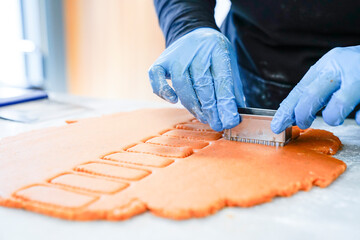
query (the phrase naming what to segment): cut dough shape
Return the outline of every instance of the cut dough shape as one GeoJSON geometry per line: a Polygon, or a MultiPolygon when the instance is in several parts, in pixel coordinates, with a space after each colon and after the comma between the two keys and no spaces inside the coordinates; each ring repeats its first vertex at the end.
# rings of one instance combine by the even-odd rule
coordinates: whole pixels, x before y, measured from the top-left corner
{"type": "Polygon", "coordinates": [[[67,187],[79,189],[92,192],[107,193],[114,193],[123,189],[127,187],[130,184],[125,183],[112,181],[104,179],[70,173],[66,173],[56,177],[50,180],[49,182],[54,184],[61,185],[67,187]]]}
{"type": "Polygon", "coordinates": [[[186,147],[177,147],[163,146],[151,144],[141,143],[127,149],[128,152],[132,152],[150,154],[165,157],[184,158],[190,156],[193,152],[192,148],[186,147]]]}
{"type": "Polygon", "coordinates": [[[28,210],[66,219],[87,220],[103,219],[112,220],[123,220],[148,210],[159,216],[176,219],[207,216],[226,206],[248,207],[267,202],[278,196],[289,196],[301,190],[310,190],[313,186],[326,187],[346,170],[346,164],[327,154],[333,154],[340,148],[341,141],[331,133],[321,130],[310,129],[303,131],[294,129],[296,139],[284,147],[274,147],[255,144],[228,141],[221,138],[221,134],[207,129],[185,110],[175,109],[154,109],[122,113],[96,118],[79,120],[76,124],[38,130],[0,140],[0,205],[28,210]],[[210,143],[203,147],[199,145],[194,146],[199,140],[210,143]]]}
{"type": "Polygon", "coordinates": [[[209,125],[198,122],[188,122],[190,123],[185,123],[177,124],[176,127],[178,129],[192,130],[197,131],[207,131],[214,132],[214,131],[209,125]]]}
{"type": "Polygon", "coordinates": [[[117,178],[129,180],[135,180],[133,181],[139,180],[150,174],[150,172],[144,170],[125,167],[112,164],[98,163],[88,163],[79,166],[74,169],[76,171],[88,173],[98,175],[114,178],[117,178]]]}
{"type": "Polygon", "coordinates": [[[221,138],[222,134],[218,132],[209,132],[195,131],[179,129],[174,129],[176,130],[171,130],[162,134],[165,136],[172,137],[189,139],[190,140],[203,140],[207,141],[216,140],[220,138],[221,138]]]}
{"type": "Polygon", "coordinates": [[[118,152],[120,153],[115,153],[108,155],[104,156],[103,159],[116,161],[133,164],[154,167],[165,167],[169,165],[175,161],[168,158],[161,157],[153,155],[137,153],[127,152],[118,152]]]}
{"type": "Polygon", "coordinates": [[[79,208],[95,200],[95,197],[74,192],[68,191],[62,189],[46,186],[39,185],[35,185],[21,190],[15,193],[14,196],[22,199],[26,201],[34,202],[38,202],[62,207],[71,208],[79,208]]]}
{"type": "Polygon", "coordinates": [[[160,145],[176,147],[184,146],[189,147],[195,149],[199,149],[203,148],[209,144],[208,142],[196,140],[190,140],[182,138],[176,138],[164,136],[159,136],[161,137],[155,137],[150,139],[145,142],[147,143],[156,144],[160,145]]]}

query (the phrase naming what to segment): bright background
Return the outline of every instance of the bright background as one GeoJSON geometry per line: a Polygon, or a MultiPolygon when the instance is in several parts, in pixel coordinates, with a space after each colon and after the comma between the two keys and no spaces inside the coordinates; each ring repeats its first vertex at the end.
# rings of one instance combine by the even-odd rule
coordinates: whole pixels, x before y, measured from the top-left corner
{"type": "MultiPolygon", "coordinates": [[[[147,70],[165,48],[165,42],[156,15],[152,0],[19,0],[0,0],[0,28],[2,32],[0,39],[0,86],[34,87],[56,92],[66,92],[71,94],[105,98],[151,100],[160,101],[153,93],[148,80],[147,70]]],[[[217,5],[215,16],[218,24],[224,19],[230,6],[229,0],[220,0],[217,5]]]]}

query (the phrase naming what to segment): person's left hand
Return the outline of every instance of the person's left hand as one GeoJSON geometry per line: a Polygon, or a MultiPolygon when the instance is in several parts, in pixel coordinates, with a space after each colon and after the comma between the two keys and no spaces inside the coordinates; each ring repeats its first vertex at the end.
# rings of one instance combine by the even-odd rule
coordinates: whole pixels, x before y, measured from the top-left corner
{"type": "MultiPolygon", "coordinates": [[[[272,121],[271,126],[274,133],[279,133],[283,131],[290,125],[296,125],[302,129],[309,128],[315,118],[318,111],[326,105],[322,113],[324,121],[331,126],[341,125],[345,119],[360,102],[360,46],[354,46],[355,47],[334,48],[327,53],[314,65],[309,70],[281,104],[272,121]]],[[[356,114],[356,121],[360,126],[360,110],[356,114]]]]}

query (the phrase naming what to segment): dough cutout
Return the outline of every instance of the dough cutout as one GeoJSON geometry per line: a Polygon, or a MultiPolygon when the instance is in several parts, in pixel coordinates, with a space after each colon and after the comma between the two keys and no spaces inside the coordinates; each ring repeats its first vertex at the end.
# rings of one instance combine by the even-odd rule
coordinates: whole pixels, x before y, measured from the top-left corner
{"type": "Polygon", "coordinates": [[[300,190],[309,191],[313,186],[326,187],[346,170],[346,164],[330,156],[338,151],[341,145],[340,140],[331,133],[323,130],[308,129],[304,131],[294,128],[294,140],[284,147],[274,147],[255,144],[234,142],[221,138],[221,133],[215,132],[205,125],[195,120],[186,110],[174,109],[153,109],[110,115],[98,118],[84,119],[65,126],[38,130],[0,140],[0,205],[7,207],[20,208],[60,218],[76,220],[122,220],[147,211],[159,216],[175,219],[185,219],[195,217],[205,217],[227,206],[248,207],[267,202],[277,196],[290,196],[300,190]]]}

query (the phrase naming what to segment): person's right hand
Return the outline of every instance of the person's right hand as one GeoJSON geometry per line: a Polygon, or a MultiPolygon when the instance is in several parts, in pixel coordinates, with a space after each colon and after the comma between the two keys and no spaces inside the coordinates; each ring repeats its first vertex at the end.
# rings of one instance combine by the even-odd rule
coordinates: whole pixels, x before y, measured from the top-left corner
{"type": "Polygon", "coordinates": [[[149,73],[150,82],[154,93],[171,103],[176,103],[179,98],[183,106],[187,108],[194,116],[204,123],[209,123],[212,128],[217,131],[231,128],[239,124],[240,118],[236,107],[244,107],[244,97],[235,53],[229,41],[223,34],[216,30],[211,28],[199,28],[190,32],[178,39],[167,48],[165,50],[150,68],[149,73]],[[167,83],[166,79],[171,79],[174,90],[167,83]]]}

